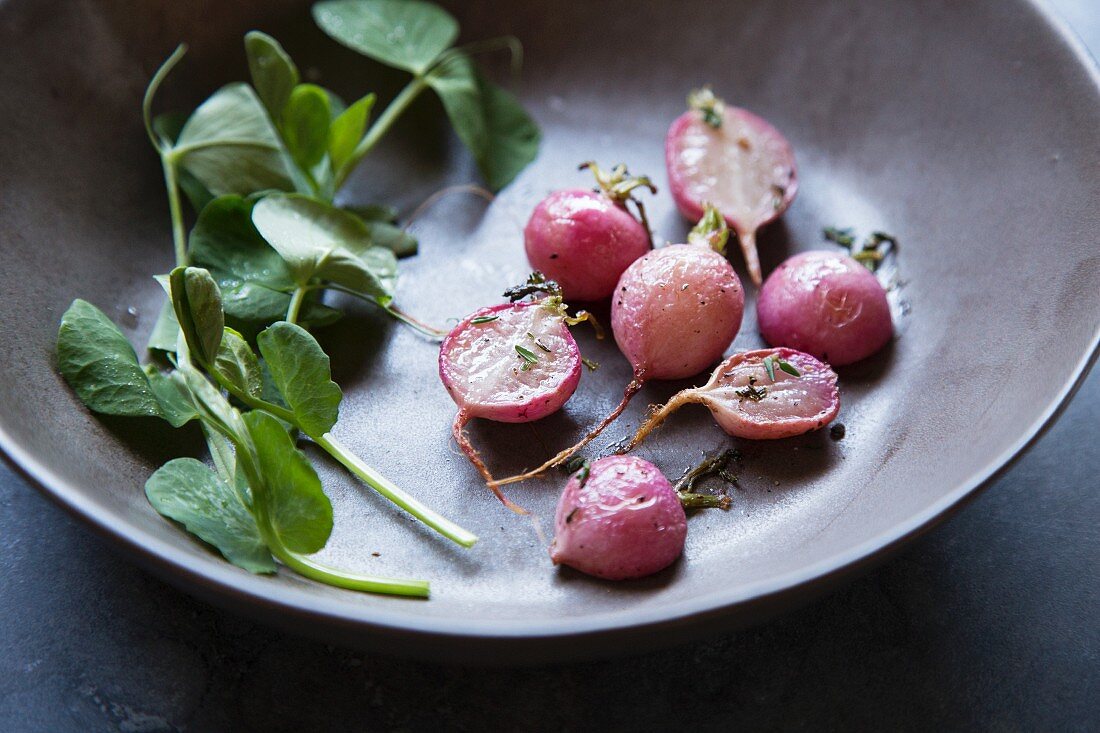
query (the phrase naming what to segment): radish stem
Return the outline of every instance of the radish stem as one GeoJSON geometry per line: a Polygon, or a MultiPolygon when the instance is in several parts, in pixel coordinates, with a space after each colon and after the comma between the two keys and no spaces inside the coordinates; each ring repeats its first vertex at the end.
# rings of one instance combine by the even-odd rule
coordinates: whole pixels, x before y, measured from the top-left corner
{"type": "Polygon", "coordinates": [[[487,467],[481,458],[479,453],[469,440],[465,427],[470,418],[466,412],[459,410],[452,425],[452,434],[457,444],[469,460],[477,469],[486,483],[496,496],[507,508],[520,515],[528,515],[527,511],[506,498],[496,483],[487,467]]]}
{"type": "Polygon", "coordinates": [[[540,466],[527,472],[506,478],[489,482],[489,486],[496,491],[500,486],[520,482],[540,475],[546,471],[564,462],[598,436],[602,431],[619,417],[635,394],[640,390],[645,381],[638,379],[634,379],[627,385],[621,402],[598,425],[576,444],[560,452],[540,466]]]}

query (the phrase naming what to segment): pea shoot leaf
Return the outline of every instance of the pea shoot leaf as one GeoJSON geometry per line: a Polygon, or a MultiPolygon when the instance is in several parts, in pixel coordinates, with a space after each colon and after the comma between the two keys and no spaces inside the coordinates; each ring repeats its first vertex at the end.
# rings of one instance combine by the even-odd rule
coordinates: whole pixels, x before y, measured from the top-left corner
{"type": "Polygon", "coordinates": [[[272,119],[279,119],[299,80],[299,70],[279,42],[267,34],[257,31],[251,31],[245,35],[245,46],[252,83],[260,99],[268,111],[272,119]]]}
{"type": "Polygon", "coordinates": [[[327,152],[331,119],[330,103],[325,90],[313,84],[299,84],[292,91],[281,115],[281,130],[288,149],[295,161],[306,170],[318,164],[327,152]]]}
{"type": "Polygon", "coordinates": [[[115,324],[100,310],[85,300],[76,299],[63,315],[58,335],[57,352],[58,364],[61,374],[84,404],[95,412],[113,415],[163,417],[164,412],[146,374],[142,369],[132,346],[115,324]]]}
{"type": "Polygon", "coordinates": [[[396,272],[396,258],[390,250],[373,246],[370,229],[355,215],[308,197],[291,194],[274,194],[266,197],[256,204],[252,213],[253,224],[266,241],[285,261],[295,283],[303,287],[316,278],[380,299],[390,299],[396,272]]]}
{"type": "Polygon", "coordinates": [[[458,23],[449,13],[434,4],[417,0],[327,0],[313,5],[313,16],[318,26],[333,39],[351,49],[384,64],[418,74],[423,74],[437,57],[453,44],[458,34],[458,23]]]}
{"type": "Polygon", "coordinates": [[[273,530],[286,548],[294,552],[306,554],[317,552],[324,547],[332,531],[333,515],[331,503],[323,491],[320,480],[306,456],[296,447],[281,423],[263,411],[253,411],[243,417],[255,448],[257,461],[263,477],[264,488],[252,486],[253,502],[264,502],[273,530]]]}
{"type": "Polygon", "coordinates": [[[263,390],[263,376],[259,361],[244,337],[234,329],[226,327],[213,365],[214,369],[238,389],[254,397],[261,397],[263,390]]]}
{"type": "Polygon", "coordinates": [[[178,324],[194,357],[203,365],[213,364],[224,332],[224,316],[222,308],[220,290],[208,270],[195,267],[177,267],[170,274],[170,290],[178,324]]]}
{"type": "Polygon", "coordinates": [[[329,431],[337,421],[342,392],[331,378],[329,358],[311,334],[299,326],[283,321],[275,324],[259,334],[257,342],[274,384],[296,417],[301,428],[312,437],[320,437],[329,431]]]}
{"type": "Polygon", "coordinates": [[[486,79],[477,71],[471,59],[462,53],[449,57],[427,75],[426,80],[438,94],[457,134],[473,155],[481,173],[492,190],[499,190],[512,181],[518,173],[536,157],[541,137],[540,130],[513,95],[486,79]]]}
{"type": "Polygon", "coordinates": [[[232,83],[217,91],[195,110],[182,129],[174,145],[166,154],[179,163],[214,195],[235,193],[244,195],[265,190],[295,190],[297,173],[289,161],[278,134],[256,92],[246,83],[232,83]]]}
{"type": "Polygon", "coordinates": [[[159,402],[162,417],[174,427],[180,427],[198,416],[189,391],[184,381],[173,377],[171,373],[161,373],[155,365],[149,364],[143,368],[151,387],[159,402]]]}
{"type": "MultiPolygon", "coordinates": [[[[289,305],[294,284],[286,265],[277,252],[268,245],[252,223],[253,201],[235,194],[217,198],[202,211],[189,239],[189,252],[192,263],[209,269],[221,289],[223,306],[227,320],[233,325],[254,333],[261,328],[285,317],[289,305]]],[[[340,312],[313,301],[306,301],[300,317],[301,322],[316,326],[325,325],[339,319],[340,312]]]]}
{"type": "Polygon", "coordinates": [[[193,458],[179,458],[170,461],[155,472],[146,482],[145,489],[147,498],[158,513],[183,524],[188,531],[214,547],[230,562],[253,573],[270,573],[276,571],[275,563],[261,536],[255,519],[238,494],[206,465],[193,458]]]}
{"type": "Polygon", "coordinates": [[[371,111],[376,98],[375,94],[371,93],[358,100],[332,120],[328,141],[328,151],[333,168],[338,170],[350,159],[353,152],[365,134],[371,111]]]}

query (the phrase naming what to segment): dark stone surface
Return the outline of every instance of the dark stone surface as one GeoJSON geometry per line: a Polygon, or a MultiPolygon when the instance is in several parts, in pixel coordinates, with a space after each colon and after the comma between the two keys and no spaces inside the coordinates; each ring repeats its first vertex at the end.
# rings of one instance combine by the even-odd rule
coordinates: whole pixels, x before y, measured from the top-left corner
{"type": "MultiPolygon", "coordinates": [[[[145,574],[3,467],[0,473],[0,731],[203,731],[212,730],[515,729],[725,729],[738,722],[751,729],[1022,730],[1095,730],[1100,728],[1100,394],[1099,372],[1092,374],[1058,423],[1012,470],[961,513],[889,563],[821,601],[751,630],[632,659],[525,670],[475,670],[403,661],[334,648],[276,632],[197,602],[145,574]]],[[[1100,48],[1100,18],[1090,0],[1065,0],[1055,4],[1095,48],[1100,48]]]]}

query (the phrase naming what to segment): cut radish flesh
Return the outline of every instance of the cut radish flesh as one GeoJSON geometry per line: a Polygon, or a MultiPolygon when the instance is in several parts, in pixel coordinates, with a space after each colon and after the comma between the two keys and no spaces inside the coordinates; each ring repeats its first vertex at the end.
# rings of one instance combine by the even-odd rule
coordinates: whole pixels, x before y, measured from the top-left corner
{"type": "Polygon", "coordinates": [[[560,409],[574,392],[580,379],[582,363],[579,350],[559,310],[536,301],[504,304],[480,309],[466,318],[451,331],[440,346],[439,376],[459,409],[453,427],[453,434],[460,447],[501,499],[513,509],[519,508],[505,500],[493,483],[493,478],[465,433],[465,424],[474,417],[504,422],[528,422],[542,418],[560,409]]]}
{"type": "Polygon", "coordinates": [[[768,122],[747,110],[727,105],[712,97],[709,110],[691,109],[680,116],[670,126],[666,139],[665,150],[670,189],[680,211],[688,219],[699,220],[707,201],[717,207],[737,234],[750,276],[758,286],[763,280],[755,241],[757,230],[781,215],[791,203],[798,189],[797,171],[792,148],[787,140],[768,122]]]}
{"type": "Polygon", "coordinates": [[[697,403],[705,405],[723,431],[735,437],[750,439],[773,439],[791,437],[821,428],[833,420],[839,411],[840,403],[836,374],[829,366],[809,354],[785,348],[756,350],[733,355],[719,365],[704,386],[681,391],[654,413],[640,428],[626,449],[632,449],[673,412],[686,404],[697,403]]]}

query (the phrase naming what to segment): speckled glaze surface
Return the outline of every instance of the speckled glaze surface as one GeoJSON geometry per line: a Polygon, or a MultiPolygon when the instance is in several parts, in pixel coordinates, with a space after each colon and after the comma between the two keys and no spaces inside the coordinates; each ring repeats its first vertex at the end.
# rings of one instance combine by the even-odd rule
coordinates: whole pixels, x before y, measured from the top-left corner
{"type": "MultiPolygon", "coordinates": [[[[280,37],[303,67],[322,70],[321,81],[347,94],[369,87],[391,96],[402,81],[321,38],[299,3],[43,3],[9,0],[0,6],[0,102],[9,115],[0,135],[0,233],[6,286],[0,294],[0,443],[15,463],[59,501],[134,552],[133,558],[198,595],[319,637],[433,657],[528,660],[590,655],[663,643],[739,624],[800,601],[882,555],[959,504],[1032,440],[1057,411],[1094,359],[1100,322],[1100,252],[1095,202],[1100,199],[1100,97],[1095,69],[1047,16],[1026,2],[912,3],[568,3],[550,6],[476,2],[453,8],[477,38],[510,31],[524,38],[527,62],[520,92],[546,132],[542,156],[491,206],[452,196],[416,224],[422,254],[404,264],[398,291],[402,305],[434,323],[470,313],[526,274],[521,229],[532,207],[551,190],[585,184],[574,164],[595,155],[653,172],[662,169],[662,140],[689,87],[710,81],[732,102],[760,113],[789,137],[799,161],[800,193],[784,218],[759,233],[765,275],[794,251],[823,247],[822,225],[886,229],[901,239],[895,341],[873,358],[840,371],[846,439],[834,444],[822,433],[769,443],[740,443],[747,469],[732,512],[693,516],[683,559],[652,579],[614,586],[551,568],[538,535],[497,503],[447,441],[454,406],[436,376],[436,347],[361,309],[321,334],[347,398],[337,435],[389,476],[481,534],[482,543],[470,553],[443,545],[324,462],[323,481],[335,504],[337,528],[322,557],[341,566],[432,578],[434,597],[429,603],[370,597],[318,587],[291,575],[260,579],[228,565],[151,512],[140,489],[151,470],[178,451],[180,436],[157,424],[98,419],[82,409],[54,371],[52,347],[57,321],[72,297],[83,297],[106,309],[138,343],[148,334],[162,297],[149,275],[169,268],[171,248],[159,169],[141,130],[138,106],[147,76],[179,40],[191,43],[191,54],[165,95],[167,106],[191,105],[224,82],[246,76],[240,34],[254,26],[280,37]],[[638,39],[662,51],[639,74],[638,39]],[[1058,367],[1036,377],[1036,365],[1056,357],[1058,367]],[[982,368],[959,368],[960,358],[976,355],[982,368]],[[714,20],[702,27],[687,20],[705,14],[714,20]]],[[[474,179],[473,166],[426,100],[345,193],[350,201],[392,201],[407,212],[438,187],[474,179]]],[[[572,440],[615,403],[631,371],[610,341],[598,342],[581,330],[581,351],[602,364],[563,411],[530,426],[479,424],[470,429],[501,471],[533,465],[572,440]]],[[[638,453],[673,475],[727,442],[702,410],[685,413],[638,453]]],[[[664,191],[648,208],[658,241],[682,241],[687,226],[664,191]]],[[[649,385],[605,442],[629,433],[647,408],[692,382],[649,385]]],[[[553,514],[560,477],[516,489],[514,498],[548,520],[553,514]]],[[[763,345],[749,314],[733,349],[763,345]]]]}

